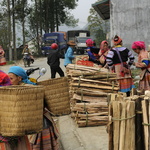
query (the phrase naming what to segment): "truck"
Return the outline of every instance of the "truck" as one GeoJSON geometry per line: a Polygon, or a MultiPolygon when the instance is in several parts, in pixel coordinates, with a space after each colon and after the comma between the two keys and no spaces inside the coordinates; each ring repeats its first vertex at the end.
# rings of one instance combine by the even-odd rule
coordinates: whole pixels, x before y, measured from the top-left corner
{"type": "Polygon", "coordinates": [[[50,50],[51,50],[51,44],[56,43],[58,46],[58,50],[59,48],[60,53],[64,55],[66,51],[67,47],[67,43],[65,39],[64,38],[64,34],[59,32],[54,32],[50,33],[45,33],[43,36],[42,41],[42,45],[41,47],[42,53],[45,57],[46,56],[48,55],[50,50]]]}
{"type": "Polygon", "coordinates": [[[76,43],[75,50],[76,54],[80,54],[78,53],[83,54],[84,54],[85,49],[87,48],[86,44],[86,40],[89,39],[91,39],[90,35],[90,31],[86,30],[71,30],[67,31],[67,41],[72,40],[76,43]]]}

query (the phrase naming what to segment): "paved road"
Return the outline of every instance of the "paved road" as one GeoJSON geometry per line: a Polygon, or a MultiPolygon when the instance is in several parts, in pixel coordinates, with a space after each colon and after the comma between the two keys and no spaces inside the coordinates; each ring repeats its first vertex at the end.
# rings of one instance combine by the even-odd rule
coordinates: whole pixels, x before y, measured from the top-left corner
{"type": "MultiPolygon", "coordinates": [[[[34,63],[30,65],[32,66],[28,67],[25,68],[23,64],[22,60],[16,62],[16,64],[17,65],[25,69],[26,70],[32,68],[37,68],[37,67],[41,68],[43,67],[47,69],[47,71],[45,75],[40,78],[39,77],[39,81],[46,80],[46,79],[50,79],[51,76],[49,64],[48,66],[47,62],[47,58],[45,57],[41,57],[43,58],[36,58],[34,63]]],[[[8,73],[8,71],[10,67],[11,66],[15,65],[15,64],[11,65],[0,66],[0,69],[4,71],[6,73],[8,73]]],[[[37,78],[39,76],[39,72],[38,70],[33,74],[29,76],[35,78],[37,78]]],[[[61,67],[64,71],[65,73],[65,68],[63,64],[64,63],[64,59],[60,59],[60,63],[61,63],[60,65],[61,67]]],[[[57,75],[56,73],[56,77],[59,77],[58,73],[57,75]]]]}
{"type": "MultiPolygon", "coordinates": [[[[78,128],[76,124],[72,118],[71,119],[70,115],[66,115],[64,116],[63,116],[55,118],[57,123],[60,134],[60,138],[63,148],[63,150],[108,150],[108,135],[106,132],[106,128],[105,126],[91,127],[78,128]]],[[[29,68],[33,68],[40,67],[40,68],[45,67],[47,70],[46,74],[40,78],[41,81],[44,80],[50,79],[50,69],[46,62],[48,60],[45,58],[38,58],[40,59],[36,59],[34,64],[32,64],[29,68]]],[[[6,72],[7,73],[11,65],[4,65],[6,66],[1,66],[0,69],[6,72]]],[[[21,61],[16,64],[28,70],[28,68],[29,67],[25,68],[24,67],[22,61],[21,61]]],[[[36,78],[39,76],[38,71],[37,71],[31,76],[35,78],[36,78]]],[[[61,66],[65,73],[65,68],[63,65],[63,59],[61,59],[61,66]]],[[[59,77],[59,75],[56,76],[59,77]]]]}

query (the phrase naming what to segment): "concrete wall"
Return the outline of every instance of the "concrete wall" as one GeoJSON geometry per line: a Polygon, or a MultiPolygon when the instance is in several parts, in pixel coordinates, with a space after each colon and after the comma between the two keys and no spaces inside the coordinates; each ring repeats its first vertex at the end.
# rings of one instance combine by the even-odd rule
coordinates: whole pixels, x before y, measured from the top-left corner
{"type": "Polygon", "coordinates": [[[110,36],[111,38],[115,36],[116,34],[122,38],[123,40],[123,45],[131,49],[131,45],[133,42],[138,40],[145,41],[147,48],[149,44],[150,46],[150,0],[110,0],[110,21],[111,31],[110,36]]]}

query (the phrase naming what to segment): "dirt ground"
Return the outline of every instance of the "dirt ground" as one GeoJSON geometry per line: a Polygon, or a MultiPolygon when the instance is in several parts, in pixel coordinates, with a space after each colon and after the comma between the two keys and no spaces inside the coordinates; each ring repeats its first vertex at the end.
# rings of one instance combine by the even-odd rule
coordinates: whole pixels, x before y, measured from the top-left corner
{"type": "Polygon", "coordinates": [[[89,127],[85,127],[79,128],[75,122],[70,116],[71,115],[66,115],[57,118],[57,123],[60,134],[60,139],[63,150],[108,150],[108,135],[106,131],[106,126],[89,127]]]}

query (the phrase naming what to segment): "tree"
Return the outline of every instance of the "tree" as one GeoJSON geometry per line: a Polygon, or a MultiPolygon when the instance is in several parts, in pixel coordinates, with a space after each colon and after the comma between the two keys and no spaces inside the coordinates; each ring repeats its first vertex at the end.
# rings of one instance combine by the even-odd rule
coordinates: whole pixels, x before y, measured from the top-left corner
{"type": "Polygon", "coordinates": [[[15,0],[12,0],[12,15],[13,29],[13,41],[14,55],[14,59],[17,60],[17,56],[16,45],[16,35],[15,22],[15,0]]]}
{"type": "Polygon", "coordinates": [[[8,27],[9,39],[8,37],[9,41],[8,39],[9,43],[8,42],[9,46],[8,44],[9,49],[9,61],[12,61],[12,49],[11,44],[12,38],[11,25],[11,17],[10,4],[10,0],[7,0],[7,4],[8,14],[8,27]]]}
{"type": "Polygon", "coordinates": [[[22,25],[22,30],[23,40],[23,44],[24,46],[26,41],[25,36],[25,25],[26,19],[25,21],[26,17],[30,14],[30,8],[28,6],[27,0],[17,0],[16,3],[15,9],[16,13],[16,17],[20,22],[22,25]]]}
{"type": "Polygon", "coordinates": [[[102,42],[100,41],[106,40],[106,35],[109,31],[110,29],[109,25],[109,21],[104,21],[98,14],[94,9],[95,8],[91,8],[90,11],[90,16],[88,16],[88,20],[87,18],[89,24],[88,27],[91,32],[95,37],[96,38],[95,40],[98,45],[102,42]]]}

